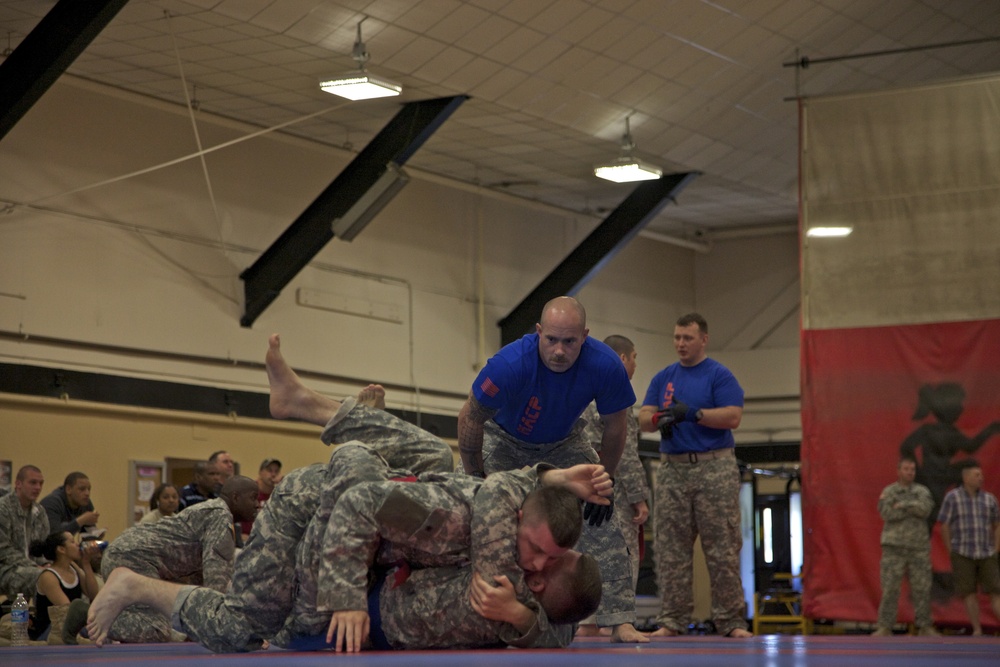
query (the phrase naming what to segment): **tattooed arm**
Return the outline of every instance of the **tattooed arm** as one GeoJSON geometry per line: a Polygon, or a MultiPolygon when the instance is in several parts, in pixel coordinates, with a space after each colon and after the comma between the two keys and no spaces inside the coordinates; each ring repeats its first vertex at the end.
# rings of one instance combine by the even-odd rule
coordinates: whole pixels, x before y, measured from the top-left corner
{"type": "Polygon", "coordinates": [[[459,449],[465,473],[483,476],[484,471],[483,454],[484,424],[496,414],[498,410],[484,406],[471,394],[459,413],[458,422],[458,439],[459,449]]]}

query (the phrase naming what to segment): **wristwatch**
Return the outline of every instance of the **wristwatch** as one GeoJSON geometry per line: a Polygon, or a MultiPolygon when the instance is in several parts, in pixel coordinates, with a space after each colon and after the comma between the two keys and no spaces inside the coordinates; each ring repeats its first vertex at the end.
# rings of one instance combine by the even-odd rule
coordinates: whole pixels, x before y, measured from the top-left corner
{"type": "Polygon", "coordinates": [[[695,423],[698,423],[703,417],[703,410],[699,408],[695,414],[695,420],[694,418],[695,423]]]}

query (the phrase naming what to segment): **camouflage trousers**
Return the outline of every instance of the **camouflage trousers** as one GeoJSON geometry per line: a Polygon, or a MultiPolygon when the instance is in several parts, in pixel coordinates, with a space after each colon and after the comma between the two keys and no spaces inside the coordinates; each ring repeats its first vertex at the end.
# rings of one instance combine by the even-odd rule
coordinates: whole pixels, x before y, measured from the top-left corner
{"type": "Polygon", "coordinates": [[[374,474],[384,479],[390,464],[398,468],[410,465],[427,468],[454,465],[450,448],[438,438],[386,412],[357,404],[355,399],[349,397],[324,430],[321,439],[327,444],[340,444],[363,439],[384,461],[373,468],[337,473],[343,447],[334,451],[329,464],[317,464],[293,471],[277,486],[255,521],[249,537],[235,561],[231,587],[226,596],[204,588],[187,589],[179,596],[174,608],[174,627],[215,652],[242,652],[259,647],[262,639],[270,639],[280,631],[292,610],[299,583],[296,577],[296,552],[306,533],[315,514],[325,512],[327,519],[335,499],[325,496],[340,494],[343,489],[374,474]]]}
{"type": "Polygon", "coordinates": [[[638,583],[640,563],[640,554],[641,526],[632,522],[633,513],[624,491],[620,497],[616,490],[615,499],[616,506],[615,513],[619,519],[629,558],[632,576],[632,591],[636,591],[638,583]]]}
{"type": "MultiPolygon", "coordinates": [[[[110,627],[108,634],[109,639],[125,643],[163,643],[171,641],[171,619],[144,604],[134,604],[128,606],[119,614],[110,627]]],[[[154,579],[167,580],[154,564],[143,558],[130,557],[127,550],[118,549],[114,542],[103,555],[101,571],[105,580],[115,568],[125,567],[141,575],[154,579]]],[[[164,549],[170,549],[170,544],[163,544],[164,549]]]]}
{"type": "MultiPolygon", "coordinates": [[[[596,616],[597,624],[602,627],[610,627],[635,622],[635,590],[632,570],[620,521],[623,514],[628,512],[627,505],[623,507],[617,503],[611,521],[606,521],[600,526],[592,526],[584,521],[582,535],[575,549],[592,556],[597,560],[602,578],[602,597],[596,616]]],[[[526,443],[515,438],[505,432],[491,420],[486,423],[483,448],[485,473],[507,470],[516,470],[542,461],[560,468],[566,468],[579,464],[600,463],[598,454],[582,436],[579,423],[569,437],[556,443],[540,444],[526,443]]]]}
{"type": "Polygon", "coordinates": [[[42,570],[33,564],[28,566],[12,567],[0,574],[0,594],[4,594],[10,600],[15,599],[18,593],[23,593],[26,599],[31,600],[35,595],[37,582],[42,570]]]}
{"type": "Polygon", "coordinates": [[[930,603],[932,583],[932,567],[929,547],[916,548],[882,545],[882,554],[880,566],[880,580],[882,595],[878,611],[877,625],[882,628],[892,628],[896,622],[901,585],[904,574],[908,574],[911,597],[914,609],[915,625],[919,628],[932,627],[932,621],[930,603]]]}
{"type": "Polygon", "coordinates": [[[659,625],[681,633],[686,632],[694,609],[693,584],[693,549],[696,537],[700,536],[709,574],[711,593],[711,615],[719,633],[724,635],[737,628],[746,629],[746,606],[740,571],[740,552],[742,547],[741,520],[739,501],[740,478],[735,458],[724,457],[695,463],[663,461],[657,472],[655,499],[655,541],[657,582],[662,604],[661,611],[656,620],[659,625]]]}

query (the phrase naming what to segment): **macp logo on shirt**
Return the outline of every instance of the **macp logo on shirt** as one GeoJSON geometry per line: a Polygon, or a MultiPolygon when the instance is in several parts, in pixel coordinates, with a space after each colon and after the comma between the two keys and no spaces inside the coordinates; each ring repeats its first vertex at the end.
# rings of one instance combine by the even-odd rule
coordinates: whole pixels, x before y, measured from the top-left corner
{"type": "Polygon", "coordinates": [[[517,428],[518,433],[522,435],[529,435],[532,431],[541,413],[541,406],[538,397],[533,396],[526,407],[517,428]]]}
{"type": "Polygon", "coordinates": [[[674,386],[672,382],[668,382],[666,385],[663,397],[662,408],[670,407],[673,403],[674,391],[674,386]]]}

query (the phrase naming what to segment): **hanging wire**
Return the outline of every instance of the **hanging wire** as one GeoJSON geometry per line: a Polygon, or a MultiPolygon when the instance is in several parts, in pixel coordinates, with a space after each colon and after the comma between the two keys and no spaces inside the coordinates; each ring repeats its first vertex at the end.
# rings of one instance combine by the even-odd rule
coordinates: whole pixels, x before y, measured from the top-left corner
{"type": "Polygon", "coordinates": [[[48,195],[32,201],[31,204],[37,204],[55,198],[71,195],[84,191],[108,185],[169,167],[189,160],[198,158],[211,153],[243,142],[284,128],[291,125],[306,121],[321,115],[337,110],[350,103],[346,101],[341,104],[302,116],[216,145],[199,151],[133,172],[65,191],[48,195]]]}
{"type": "Polygon", "coordinates": [[[172,17],[168,10],[164,10],[174,50],[189,117],[198,150],[200,161],[215,219],[217,236],[220,242],[224,242],[222,235],[222,224],[206,160],[203,151],[203,147],[186,81],[184,69],[171,19],[172,17]]]}

